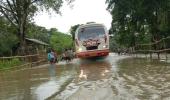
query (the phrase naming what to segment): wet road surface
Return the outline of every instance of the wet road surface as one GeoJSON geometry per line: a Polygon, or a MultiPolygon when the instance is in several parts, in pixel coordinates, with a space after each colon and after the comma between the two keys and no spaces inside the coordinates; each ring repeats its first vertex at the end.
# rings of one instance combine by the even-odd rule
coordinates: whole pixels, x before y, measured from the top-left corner
{"type": "Polygon", "coordinates": [[[54,66],[48,66],[46,65],[34,68],[27,69],[15,71],[0,72],[0,100],[42,100],[46,99],[53,100],[170,100],[170,64],[156,60],[143,59],[139,59],[126,56],[119,56],[115,54],[111,54],[105,58],[101,58],[86,60],[74,59],[71,63],[67,64],[65,62],[61,62],[54,66]]]}

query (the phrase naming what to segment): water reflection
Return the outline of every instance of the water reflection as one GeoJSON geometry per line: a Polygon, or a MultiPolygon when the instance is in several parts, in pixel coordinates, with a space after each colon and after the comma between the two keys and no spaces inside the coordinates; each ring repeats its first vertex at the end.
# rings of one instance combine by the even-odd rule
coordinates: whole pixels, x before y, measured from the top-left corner
{"type": "Polygon", "coordinates": [[[51,66],[50,64],[48,68],[49,70],[50,79],[55,81],[56,77],[56,65],[55,64],[51,64],[51,66]]]}
{"type": "Polygon", "coordinates": [[[53,94],[59,89],[56,79],[56,65],[55,64],[51,64],[50,66],[49,64],[48,71],[50,78],[49,76],[49,81],[43,83],[37,87],[34,91],[34,92],[36,95],[36,99],[39,100],[43,100],[49,97],[53,94]]]}
{"type": "Polygon", "coordinates": [[[88,80],[91,81],[95,81],[97,80],[109,78],[110,74],[109,71],[110,73],[111,68],[111,64],[107,61],[104,59],[100,60],[102,59],[96,59],[98,60],[93,61],[95,60],[90,61],[92,60],[85,60],[81,61],[81,63],[79,65],[80,70],[79,75],[79,80],[84,80],[84,79],[88,81],[88,80]]]}
{"type": "Polygon", "coordinates": [[[83,78],[87,79],[87,75],[83,72],[85,71],[81,69],[80,72],[79,78],[83,78]]]}
{"type": "Polygon", "coordinates": [[[111,66],[110,62],[105,59],[91,59],[89,60],[81,60],[79,63],[78,77],[74,79],[74,81],[68,85],[66,89],[62,93],[58,95],[55,99],[68,100],[111,100],[113,97],[113,92],[111,88],[111,85],[109,85],[109,80],[111,77],[111,66]]]}

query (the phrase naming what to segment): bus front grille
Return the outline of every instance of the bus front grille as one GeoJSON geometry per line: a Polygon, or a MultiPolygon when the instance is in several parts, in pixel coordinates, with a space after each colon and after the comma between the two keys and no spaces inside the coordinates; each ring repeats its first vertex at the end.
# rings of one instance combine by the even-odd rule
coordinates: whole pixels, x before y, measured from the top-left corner
{"type": "Polygon", "coordinates": [[[91,47],[86,47],[86,50],[93,50],[98,49],[98,46],[89,46],[91,47]]]}

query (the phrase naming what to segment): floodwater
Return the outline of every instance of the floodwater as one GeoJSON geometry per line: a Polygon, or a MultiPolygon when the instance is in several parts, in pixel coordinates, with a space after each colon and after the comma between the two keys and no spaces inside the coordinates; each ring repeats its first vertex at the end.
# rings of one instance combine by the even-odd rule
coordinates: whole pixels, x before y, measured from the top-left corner
{"type": "Polygon", "coordinates": [[[10,71],[0,72],[0,100],[42,100],[46,99],[51,100],[170,100],[170,64],[163,61],[145,59],[141,58],[139,59],[127,56],[119,56],[116,54],[110,54],[108,57],[104,58],[89,59],[89,60],[74,59],[73,61],[68,64],[61,62],[53,66],[45,65],[28,69],[19,70],[15,71],[10,71]]]}

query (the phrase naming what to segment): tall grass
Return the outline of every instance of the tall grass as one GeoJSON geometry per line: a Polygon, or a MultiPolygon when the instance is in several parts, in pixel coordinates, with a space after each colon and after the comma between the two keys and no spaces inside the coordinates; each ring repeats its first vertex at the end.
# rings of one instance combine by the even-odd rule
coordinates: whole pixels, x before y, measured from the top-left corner
{"type": "Polygon", "coordinates": [[[0,70],[10,69],[11,68],[15,66],[21,65],[22,63],[18,58],[14,58],[9,60],[4,60],[0,61],[0,70]]]}

